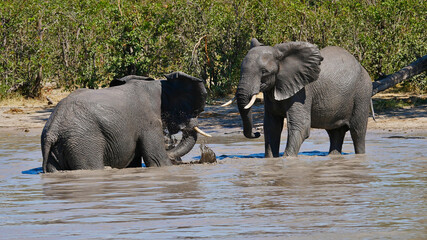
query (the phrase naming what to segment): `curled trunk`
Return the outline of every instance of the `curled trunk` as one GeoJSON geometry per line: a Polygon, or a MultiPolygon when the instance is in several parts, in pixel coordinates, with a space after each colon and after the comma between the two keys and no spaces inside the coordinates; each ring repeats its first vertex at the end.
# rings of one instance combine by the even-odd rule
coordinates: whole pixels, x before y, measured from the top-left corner
{"type": "Polygon", "coordinates": [[[167,151],[168,154],[171,159],[178,159],[188,153],[193,148],[196,143],[197,139],[197,132],[195,129],[198,123],[196,118],[192,118],[182,130],[181,128],[182,134],[182,138],[180,142],[179,142],[177,146],[167,151]]]}
{"type": "Polygon", "coordinates": [[[167,151],[168,154],[171,159],[178,159],[188,153],[193,148],[196,143],[197,139],[197,132],[193,129],[186,129],[182,131],[182,138],[180,142],[179,142],[177,146],[167,151]]]}

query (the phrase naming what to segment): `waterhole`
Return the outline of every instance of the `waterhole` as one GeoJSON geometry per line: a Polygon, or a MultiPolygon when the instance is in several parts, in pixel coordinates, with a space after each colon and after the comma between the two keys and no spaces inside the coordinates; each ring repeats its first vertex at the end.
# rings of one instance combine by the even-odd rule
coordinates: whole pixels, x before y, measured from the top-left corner
{"type": "MultiPolygon", "coordinates": [[[[249,140],[239,135],[220,135],[204,141],[216,154],[218,162],[213,164],[190,164],[160,168],[108,169],[100,171],[78,171],[49,174],[31,174],[31,170],[41,166],[40,136],[36,133],[0,133],[0,234],[2,239],[173,239],[181,238],[212,239],[420,239],[426,238],[427,214],[427,160],[425,136],[410,135],[402,133],[367,133],[367,153],[363,155],[354,155],[351,139],[347,136],[344,147],[345,156],[327,156],[328,140],[327,133],[314,131],[311,136],[303,145],[298,158],[263,159],[264,144],[262,139],[249,140]]],[[[198,143],[191,152],[182,159],[185,161],[195,161],[201,157],[198,143]]],[[[283,152],[286,137],[284,133],[281,148],[283,152]]]]}

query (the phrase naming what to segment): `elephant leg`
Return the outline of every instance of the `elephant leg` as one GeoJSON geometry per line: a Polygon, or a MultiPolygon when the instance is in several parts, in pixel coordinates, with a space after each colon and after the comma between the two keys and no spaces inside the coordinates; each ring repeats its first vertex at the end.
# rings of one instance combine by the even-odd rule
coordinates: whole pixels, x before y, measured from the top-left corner
{"type": "Polygon", "coordinates": [[[135,152],[135,154],[132,160],[127,167],[128,168],[138,168],[142,167],[142,159],[141,154],[138,149],[138,147],[135,152]]]}
{"type": "Polygon", "coordinates": [[[355,126],[356,127],[350,128],[351,138],[352,138],[355,151],[356,154],[364,154],[365,152],[365,142],[366,132],[368,119],[367,116],[365,121],[358,122],[360,123],[355,126]]]}
{"type": "MultiPolygon", "coordinates": [[[[355,103],[355,108],[353,111],[353,115],[350,121],[350,130],[351,136],[356,154],[365,154],[365,140],[366,134],[369,115],[370,109],[370,95],[367,95],[359,101],[355,103]]],[[[371,93],[371,84],[363,92],[362,94],[371,93]]],[[[369,75],[366,81],[370,81],[369,75]]]]}
{"type": "Polygon", "coordinates": [[[64,170],[95,170],[104,169],[104,150],[105,142],[101,141],[94,141],[94,139],[102,139],[101,135],[93,138],[82,138],[78,141],[79,145],[70,150],[69,155],[63,157],[68,160],[64,164],[64,170]]]}
{"type": "Polygon", "coordinates": [[[288,134],[286,148],[284,154],[286,156],[297,156],[299,152],[301,146],[304,140],[308,138],[310,133],[310,123],[308,120],[295,123],[288,118],[288,134]]]}
{"type": "Polygon", "coordinates": [[[164,166],[173,165],[166,151],[164,140],[163,131],[161,128],[157,129],[155,127],[151,129],[144,132],[141,138],[137,144],[143,158],[143,160],[146,166],[149,167],[158,166],[156,167],[164,166]]]}
{"type": "Polygon", "coordinates": [[[105,150],[106,143],[104,137],[101,132],[91,132],[86,134],[89,136],[81,134],[77,137],[72,137],[67,140],[68,142],[64,145],[70,146],[66,150],[62,150],[62,157],[64,161],[59,162],[62,170],[89,170],[104,169],[104,166],[111,166],[108,161],[104,162],[104,158],[105,150]]]}
{"type": "Polygon", "coordinates": [[[342,147],[344,140],[345,135],[348,130],[348,128],[347,126],[343,126],[341,127],[336,129],[328,130],[327,131],[330,141],[330,145],[329,154],[334,155],[341,154],[342,152],[342,147]]]}
{"type": "Polygon", "coordinates": [[[311,110],[309,107],[311,103],[307,101],[297,101],[293,103],[292,107],[288,110],[287,115],[287,121],[288,135],[286,147],[284,154],[286,156],[297,156],[299,152],[301,146],[304,140],[308,138],[310,134],[311,120],[311,110]]]}
{"type": "Polygon", "coordinates": [[[303,142],[303,141],[308,137],[304,136],[303,132],[298,130],[294,130],[288,129],[288,138],[285,151],[284,154],[284,156],[297,156],[299,152],[299,150],[303,142]]]}
{"type": "Polygon", "coordinates": [[[283,129],[283,123],[284,119],[283,117],[264,114],[264,127],[265,149],[265,158],[278,157],[279,157],[279,152],[281,137],[281,133],[283,129]]]}

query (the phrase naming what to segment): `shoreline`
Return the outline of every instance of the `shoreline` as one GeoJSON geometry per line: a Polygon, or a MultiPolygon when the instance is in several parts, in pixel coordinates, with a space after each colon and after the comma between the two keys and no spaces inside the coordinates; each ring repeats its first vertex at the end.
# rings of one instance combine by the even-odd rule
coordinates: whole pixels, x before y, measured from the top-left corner
{"type": "MultiPolygon", "coordinates": [[[[49,105],[45,102],[41,101],[37,102],[32,101],[28,103],[27,101],[9,104],[1,104],[0,109],[0,132],[15,133],[21,132],[35,134],[40,134],[45,124],[53,110],[55,105],[49,105]]],[[[403,107],[376,112],[376,121],[371,117],[369,118],[367,134],[374,132],[397,132],[401,133],[410,132],[427,136],[427,103],[412,107],[403,107]]],[[[236,104],[230,106],[224,107],[217,105],[206,105],[205,110],[199,117],[199,126],[205,131],[214,135],[220,135],[241,134],[241,120],[236,104]]],[[[263,113],[263,104],[258,102],[253,106],[254,124],[257,129],[262,131],[263,113]]],[[[373,96],[373,101],[394,98],[410,98],[414,96],[382,93],[373,96]]],[[[58,101],[69,94],[61,92],[55,102],[60,102],[58,101]]],[[[425,99],[425,95],[419,97],[425,99]]]]}

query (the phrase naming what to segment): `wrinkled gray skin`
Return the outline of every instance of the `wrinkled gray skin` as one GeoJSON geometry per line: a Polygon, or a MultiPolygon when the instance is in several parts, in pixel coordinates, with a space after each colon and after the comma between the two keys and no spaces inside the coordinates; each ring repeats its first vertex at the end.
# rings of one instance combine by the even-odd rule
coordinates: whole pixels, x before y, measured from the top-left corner
{"type": "Polygon", "coordinates": [[[287,119],[288,139],[284,156],[296,156],[304,140],[309,137],[311,127],[324,129],[328,132],[330,140],[329,154],[341,154],[345,134],[349,129],[353,141],[355,152],[359,154],[365,153],[365,138],[369,113],[372,90],[372,82],[367,72],[353,56],[344,49],[337,47],[327,47],[319,51],[317,47],[305,42],[288,42],[272,46],[263,46],[257,40],[253,38],[250,50],[244,59],[241,66],[241,76],[236,94],[237,101],[244,128],[244,135],[248,138],[255,138],[261,135],[257,132],[253,133],[252,114],[251,109],[244,109],[253,95],[263,91],[265,111],[264,119],[265,157],[279,157],[280,136],[283,128],[284,117],[287,119]]]}
{"type": "Polygon", "coordinates": [[[114,168],[141,167],[142,158],[147,167],[171,165],[173,160],[178,159],[193,148],[197,139],[197,134],[193,128],[197,125],[197,117],[204,109],[207,94],[202,80],[201,80],[179,72],[166,75],[167,80],[154,80],[138,76],[128,76],[121,79],[112,81],[110,88],[95,90],[82,89],[74,92],[60,102],[52,113],[43,130],[41,138],[41,142],[43,157],[43,172],[54,172],[60,170],[95,169],[103,169],[106,165],[114,168]],[[167,128],[169,134],[175,134],[182,130],[182,139],[174,149],[166,150],[164,139],[164,128],[167,128]]]}

